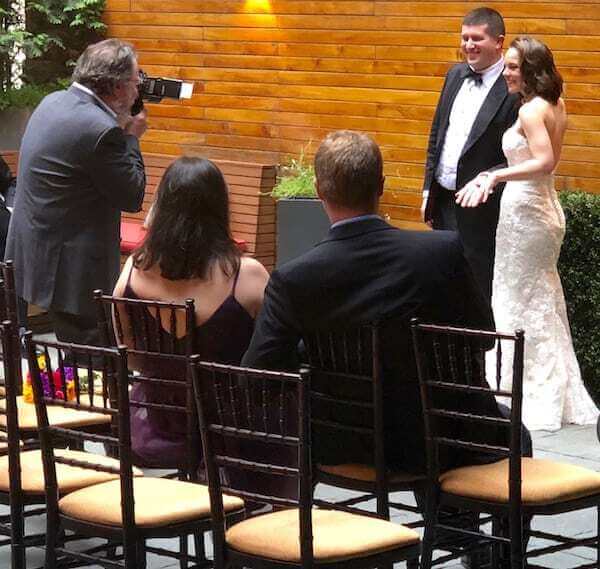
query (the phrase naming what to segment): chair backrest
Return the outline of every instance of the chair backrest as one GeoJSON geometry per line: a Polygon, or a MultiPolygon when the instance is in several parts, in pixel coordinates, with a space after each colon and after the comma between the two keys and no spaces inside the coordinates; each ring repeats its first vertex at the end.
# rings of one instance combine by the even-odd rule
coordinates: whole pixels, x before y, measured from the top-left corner
{"type": "Polygon", "coordinates": [[[14,337],[19,337],[16,325],[9,321],[3,321],[0,325],[0,338],[3,355],[3,371],[0,386],[2,390],[0,394],[0,443],[7,450],[1,454],[8,454],[9,495],[10,493],[11,520],[12,524],[23,523],[23,518],[21,514],[23,506],[23,496],[21,490],[21,476],[20,459],[21,443],[29,448],[36,444],[32,441],[21,441],[21,434],[19,430],[17,399],[20,377],[15,368],[15,360],[13,353],[15,346],[14,337]]]}
{"type": "Polygon", "coordinates": [[[509,459],[510,497],[520,502],[521,482],[521,426],[524,332],[520,330],[512,334],[424,324],[414,320],[412,326],[424,414],[428,465],[428,472],[432,483],[438,483],[440,472],[440,453],[445,449],[454,453],[462,451],[475,452],[490,458],[489,462],[505,458],[509,459]],[[508,361],[512,366],[512,386],[504,389],[501,384],[502,368],[508,361]],[[510,418],[501,417],[497,411],[496,397],[503,398],[511,406],[510,418]],[[492,362],[495,377],[486,377],[486,354],[488,350],[488,370],[492,362]]]}
{"type": "Polygon", "coordinates": [[[105,348],[58,342],[34,341],[30,331],[24,335],[30,370],[41,446],[45,481],[48,530],[58,532],[58,502],[59,496],[56,465],[63,464],[114,475],[120,478],[122,516],[125,548],[130,556],[135,543],[136,530],[134,513],[133,472],[131,445],[127,359],[127,350],[123,345],[118,348],[105,348]],[[97,434],[78,428],[49,423],[48,411],[55,406],[109,416],[116,428],[111,434],[97,434]],[[118,467],[91,459],[69,457],[55,450],[67,446],[79,448],[85,453],[90,452],[83,446],[86,441],[101,443],[115,451],[120,462],[118,467]],[[83,376],[87,378],[87,394],[85,393],[83,376]]]}
{"type": "Polygon", "coordinates": [[[193,356],[190,362],[199,417],[210,493],[215,559],[224,559],[225,532],[222,492],[249,500],[284,508],[299,507],[300,544],[303,562],[312,563],[312,485],[309,430],[310,424],[308,397],[310,374],[306,369],[297,374],[258,370],[201,361],[199,356],[193,356]],[[287,480],[291,484],[277,484],[280,479],[287,480]],[[220,477],[224,469],[226,482],[220,477]],[[288,492],[291,485],[296,492],[288,492]]]}
{"type": "MultiPolygon", "coordinates": [[[[185,450],[177,467],[180,479],[197,479],[201,444],[191,380],[188,372],[187,359],[194,352],[196,321],[194,302],[191,298],[182,303],[175,303],[126,298],[104,295],[97,289],[94,293],[97,310],[97,319],[103,342],[107,347],[122,344],[128,346],[128,360],[130,367],[142,373],[132,379],[139,384],[145,383],[145,390],[155,392],[157,397],[140,399],[132,397],[129,404],[140,409],[145,408],[149,414],[158,413],[173,417],[185,413],[185,450]],[[169,392],[169,397],[163,397],[164,392],[169,392]]],[[[150,466],[170,468],[173,464],[173,457],[166,457],[164,466],[155,461],[150,466]]]]}
{"type": "Polygon", "coordinates": [[[117,342],[128,346],[130,356],[143,356],[148,353],[175,354],[189,357],[194,351],[194,333],[196,326],[195,308],[193,299],[188,299],[183,303],[177,303],[119,297],[103,294],[102,290],[94,290],[94,297],[96,304],[98,324],[105,346],[114,346],[117,342]]]}
{"type": "MultiPolygon", "coordinates": [[[[19,330],[18,329],[17,298],[15,284],[14,263],[10,260],[0,262],[0,270],[1,274],[0,283],[0,321],[8,320],[14,324],[15,330],[19,330]]],[[[16,385],[19,395],[22,390],[22,375],[20,345],[20,339],[18,334],[11,334],[11,340],[14,345],[11,353],[14,360],[14,364],[17,375],[17,380],[16,385]]]]}
{"type": "Polygon", "coordinates": [[[12,322],[17,323],[17,300],[15,282],[14,265],[12,260],[7,260],[0,263],[2,275],[3,289],[2,299],[0,301],[0,320],[9,320],[12,322]]]}
{"type": "Polygon", "coordinates": [[[382,373],[380,342],[380,330],[377,322],[349,330],[317,331],[302,334],[312,375],[310,392],[311,414],[311,428],[315,462],[331,463],[332,455],[338,454],[341,446],[350,449],[340,441],[340,435],[353,439],[351,448],[357,448],[361,440],[366,454],[364,460],[375,467],[377,495],[382,498],[377,504],[378,514],[386,518],[389,513],[387,502],[387,469],[386,465],[382,373]]]}

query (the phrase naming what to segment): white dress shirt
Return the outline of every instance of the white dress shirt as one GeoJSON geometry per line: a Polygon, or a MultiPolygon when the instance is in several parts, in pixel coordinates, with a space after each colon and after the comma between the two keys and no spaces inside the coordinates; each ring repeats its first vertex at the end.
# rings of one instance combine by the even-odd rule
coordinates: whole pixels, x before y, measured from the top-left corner
{"type": "Polygon", "coordinates": [[[480,72],[482,76],[482,82],[478,85],[473,78],[465,79],[453,103],[449,118],[449,122],[440,159],[435,173],[435,177],[440,185],[449,190],[456,190],[456,182],[458,161],[476,118],[490,90],[504,69],[504,61],[501,57],[496,63],[480,72]]]}

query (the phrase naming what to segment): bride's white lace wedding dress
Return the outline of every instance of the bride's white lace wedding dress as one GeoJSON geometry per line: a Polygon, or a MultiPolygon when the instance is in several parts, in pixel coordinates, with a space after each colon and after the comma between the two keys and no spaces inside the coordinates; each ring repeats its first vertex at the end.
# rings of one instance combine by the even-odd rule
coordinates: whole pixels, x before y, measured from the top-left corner
{"type": "MultiPolygon", "coordinates": [[[[597,421],[598,409],[585,389],[573,348],[563,291],[557,269],[557,262],[565,231],[565,218],[554,188],[553,175],[543,177],[524,181],[512,181],[507,183],[501,199],[500,216],[497,230],[492,302],[497,331],[508,332],[521,328],[525,330],[525,360],[523,390],[523,422],[531,430],[556,430],[566,423],[589,424],[597,421]]],[[[518,130],[518,121],[504,133],[503,150],[510,166],[532,158],[527,140],[518,130]]],[[[512,371],[512,355],[503,344],[502,387],[510,387],[512,371]]],[[[488,377],[495,377],[495,349],[488,353],[488,377]]]]}

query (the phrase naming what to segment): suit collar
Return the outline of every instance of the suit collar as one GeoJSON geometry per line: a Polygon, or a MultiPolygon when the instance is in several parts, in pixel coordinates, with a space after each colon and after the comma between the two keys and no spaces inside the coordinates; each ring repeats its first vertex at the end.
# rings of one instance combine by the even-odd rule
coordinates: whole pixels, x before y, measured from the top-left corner
{"type": "Polygon", "coordinates": [[[355,221],[355,222],[340,225],[330,229],[327,235],[317,246],[323,243],[330,241],[348,239],[360,235],[376,231],[391,229],[393,227],[381,218],[377,217],[378,218],[369,218],[355,221]]]}
{"type": "Polygon", "coordinates": [[[117,117],[116,113],[92,91],[84,86],[74,82],[69,88],[68,91],[76,96],[80,99],[91,103],[99,107],[116,121],[117,117]]]}

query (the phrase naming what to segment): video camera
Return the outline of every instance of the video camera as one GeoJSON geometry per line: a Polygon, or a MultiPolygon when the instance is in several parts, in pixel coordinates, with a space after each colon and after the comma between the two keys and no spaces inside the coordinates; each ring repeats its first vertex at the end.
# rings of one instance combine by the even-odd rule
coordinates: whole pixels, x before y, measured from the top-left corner
{"type": "Polygon", "coordinates": [[[144,101],[156,103],[162,101],[163,98],[180,99],[187,99],[191,98],[193,91],[193,83],[189,83],[174,79],[150,77],[140,69],[140,74],[139,95],[132,107],[131,114],[136,115],[144,109],[144,101]]]}

